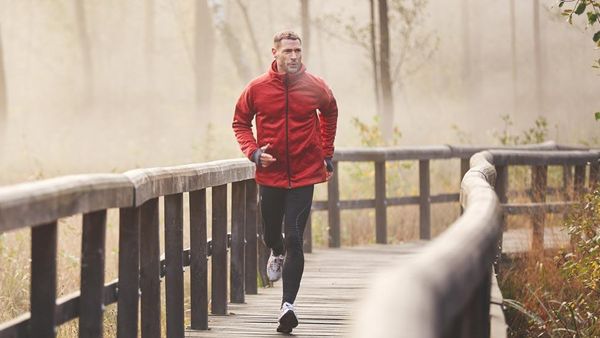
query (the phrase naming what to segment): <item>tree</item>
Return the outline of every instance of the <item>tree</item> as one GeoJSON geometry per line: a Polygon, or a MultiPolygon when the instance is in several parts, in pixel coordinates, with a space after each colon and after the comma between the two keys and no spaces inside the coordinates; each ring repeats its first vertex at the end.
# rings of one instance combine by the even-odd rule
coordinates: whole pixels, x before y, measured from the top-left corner
{"type": "Polygon", "coordinates": [[[93,67],[89,37],[87,29],[87,22],[85,13],[84,2],[79,0],[74,0],[77,30],[83,62],[83,81],[84,89],[83,100],[85,105],[92,105],[93,99],[93,67]]]}
{"type": "Polygon", "coordinates": [[[380,124],[383,136],[387,140],[391,139],[393,132],[394,108],[394,104],[392,92],[392,84],[390,66],[390,49],[387,0],[379,0],[379,22],[380,44],[379,52],[380,62],[379,72],[381,77],[381,92],[382,108],[380,124]]]}
{"type": "Polygon", "coordinates": [[[4,136],[4,131],[6,127],[7,119],[7,106],[6,83],[5,77],[4,58],[4,53],[3,49],[2,40],[1,29],[0,31],[0,144],[2,143],[2,139],[4,136]]]}
{"type": "Polygon", "coordinates": [[[541,39],[539,13],[540,3],[539,5],[539,0],[533,0],[533,21],[534,43],[534,56],[535,78],[535,98],[537,114],[538,116],[542,116],[545,114],[544,110],[542,97],[544,92],[543,83],[542,44],[541,39]]]}
{"type": "Polygon", "coordinates": [[[211,113],[213,78],[213,65],[215,42],[215,35],[212,17],[207,0],[196,0],[195,17],[195,71],[196,107],[199,114],[203,115],[207,115],[211,113]]]}
{"type": "Polygon", "coordinates": [[[301,22],[302,38],[302,42],[303,54],[304,58],[309,59],[310,47],[310,42],[311,38],[310,33],[310,27],[309,0],[300,0],[301,14],[301,22]]]}

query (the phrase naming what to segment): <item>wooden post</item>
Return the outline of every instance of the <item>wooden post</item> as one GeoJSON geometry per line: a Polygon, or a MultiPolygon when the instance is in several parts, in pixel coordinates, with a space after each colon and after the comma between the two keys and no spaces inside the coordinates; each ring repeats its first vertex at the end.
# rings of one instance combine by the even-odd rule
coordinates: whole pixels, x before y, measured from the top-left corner
{"type": "Polygon", "coordinates": [[[103,318],[104,306],[103,302],[105,254],[106,210],[102,210],[83,214],[82,242],[81,271],[80,283],[81,285],[81,293],[79,303],[79,337],[103,337],[103,318]]]}
{"type": "Polygon", "coordinates": [[[574,186],[575,194],[575,198],[579,199],[583,196],[584,192],[585,182],[585,176],[586,166],[584,165],[576,165],[575,168],[574,186]]]}
{"type": "Polygon", "coordinates": [[[592,191],[596,190],[599,186],[600,176],[600,160],[595,160],[597,161],[592,161],[590,165],[589,184],[590,190],[592,191]]]}
{"type": "Polygon", "coordinates": [[[385,161],[377,161],[375,164],[375,195],[376,229],[376,243],[383,244],[387,244],[387,225],[386,190],[386,174],[385,161]]]}
{"type": "Polygon", "coordinates": [[[270,255],[270,249],[265,245],[264,240],[264,226],[262,218],[262,209],[261,203],[257,203],[257,218],[259,221],[258,229],[261,239],[257,242],[258,252],[258,270],[261,281],[262,286],[265,287],[269,286],[270,282],[267,275],[266,270],[268,259],[270,255]]]}
{"type": "MultiPolygon", "coordinates": [[[[462,180],[463,178],[470,168],[470,159],[468,158],[461,158],[460,177],[459,184],[459,188],[462,183],[462,180]]],[[[460,212],[461,216],[462,215],[464,211],[462,206],[459,202],[460,212]]]]}
{"type": "Polygon", "coordinates": [[[422,239],[428,240],[431,238],[430,197],[430,183],[429,160],[419,160],[419,176],[420,198],[420,209],[419,238],[422,239]]]}
{"type": "Polygon", "coordinates": [[[141,334],[142,338],[160,338],[161,334],[160,269],[159,222],[159,217],[158,198],[154,198],[147,201],[141,206],[140,227],[140,278],[141,300],[141,334]]]}
{"type": "Polygon", "coordinates": [[[245,227],[245,238],[246,242],[245,249],[245,288],[246,294],[257,294],[257,232],[258,215],[257,212],[257,186],[255,181],[252,179],[246,181],[246,199],[245,206],[246,210],[245,227]]]}
{"type": "Polygon", "coordinates": [[[118,288],[119,292],[118,296],[117,327],[117,337],[122,338],[137,337],[138,328],[139,294],[139,261],[140,257],[139,238],[140,234],[139,230],[140,212],[140,208],[130,208],[120,208],[119,225],[119,281],[118,288]]]}
{"type": "Polygon", "coordinates": [[[211,310],[212,314],[227,315],[227,220],[227,185],[212,187],[212,262],[211,267],[212,277],[211,300],[211,310]]]}
{"type": "Polygon", "coordinates": [[[303,236],[303,249],[304,253],[312,253],[312,212],[310,212],[307,218],[305,229],[303,236]]]}
{"type": "Polygon", "coordinates": [[[31,316],[30,323],[31,337],[38,337],[42,338],[55,337],[55,315],[56,293],[56,265],[57,243],[57,221],[36,226],[31,229],[31,275],[30,308],[31,316]]]}
{"type": "MultiPolygon", "coordinates": [[[[541,165],[539,166],[532,166],[532,202],[537,203],[544,204],[546,200],[547,186],[547,165],[541,165]]],[[[534,252],[538,250],[543,250],[544,246],[544,231],[545,215],[546,213],[544,209],[538,209],[532,212],[533,239],[532,237],[532,248],[534,252]]]]}
{"type": "Polygon", "coordinates": [[[189,192],[190,225],[190,283],[191,311],[191,329],[200,330],[204,330],[208,329],[208,304],[207,257],[207,221],[206,198],[206,189],[200,190],[189,192]]]}
{"type": "Polygon", "coordinates": [[[166,311],[167,337],[184,338],[184,294],[183,271],[183,194],[179,193],[164,196],[165,223],[165,252],[166,274],[165,280],[166,296],[166,311]]]}
{"type": "Polygon", "coordinates": [[[573,167],[570,165],[563,165],[563,197],[565,201],[569,201],[572,200],[572,196],[571,192],[573,188],[573,167]]]}
{"type": "MultiPolygon", "coordinates": [[[[502,208],[508,203],[507,191],[508,193],[508,182],[509,184],[508,175],[508,166],[504,165],[499,165],[495,167],[497,175],[495,187],[495,190],[502,208]]],[[[501,228],[502,230],[499,237],[498,250],[498,254],[494,268],[496,273],[499,274],[500,272],[500,265],[502,257],[503,239],[503,233],[506,229],[507,225],[506,226],[507,215],[503,208],[500,216],[501,228]]]]}
{"type": "Polygon", "coordinates": [[[328,201],[329,239],[328,243],[329,247],[333,248],[337,248],[341,246],[340,231],[340,219],[339,196],[339,175],[338,162],[334,161],[334,170],[332,178],[328,181],[328,201]]]}
{"type": "Polygon", "coordinates": [[[231,243],[230,270],[230,301],[233,303],[244,303],[245,299],[244,280],[245,280],[244,261],[245,245],[244,241],[245,235],[246,190],[244,181],[241,181],[232,183],[231,230],[231,234],[232,238],[231,243]]]}

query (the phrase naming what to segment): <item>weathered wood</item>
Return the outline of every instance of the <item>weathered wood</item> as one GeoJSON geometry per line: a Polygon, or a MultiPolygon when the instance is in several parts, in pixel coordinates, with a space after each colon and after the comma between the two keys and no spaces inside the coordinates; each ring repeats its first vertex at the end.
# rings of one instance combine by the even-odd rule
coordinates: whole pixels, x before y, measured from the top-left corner
{"type": "Polygon", "coordinates": [[[246,210],[245,227],[245,270],[245,288],[246,294],[257,294],[257,241],[257,236],[258,232],[257,227],[258,222],[257,205],[257,186],[255,180],[246,180],[246,199],[245,206],[246,210]]]}
{"type": "Polygon", "coordinates": [[[387,217],[386,194],[386,170],[385,166],[386,162],[375,162],[375,208],[376,220],[375,224],[376,230],[376,243],[385,244],[387,243],[387,217]]]}
{"type": "Polygon", "coordinates": [[[139,236],[140,208],[127,207],[120,209],[119,220],[119,290],[117,320],[117,336],[120,338],[137,337],[138,324],[139,298],[139,236]]]}
{"type": "MultiPolygon", "coordinates": [[[[497,175],[496,177],[495,190],[499,200],[500,206],[506,206],[508,202],[508,196],[507,196],[509,185],[509,173],[508,166],[502,165],[495,166],[497,175]]],[[[503,233],[507,228],[507,215],[508,213],[507,208],[503,208],[500,217],[500,223],[502,231],[499,236],[498,251],[499,254],[496,261],[494,266],[496,273],[500,274],[500,262],[502,258],[503,238],[503,233]]]]}
{"type": "Polygon", "coordinates": [[[576,165],[575,167],[574,186],[574,190],[576,198],[580,198],[584,193],[585,183],[586,165],[576,165]]]}
{"type": "Polygon", "coordinates": [[[74,215],[111,208],[133,206],[133,185],[125,176],[118,174],[91,174],[89,175],[77,175],[67,176],[3,187],[0,187],[0,233],[37,224],[50,223],[57,219],[74,215]]]}
{"type": "Polygon", "coordinates": [[[306,253],[312,253],[312,210],[308,215],[304,233],[303,240],[303,252],[306,253]]]}
{"type": "Polygon", "coordinates": [[[166,274],[165,282],[166,296],[166,315],[167,337],[184,337],[184,294],[183,271],[183,260],[182,256],[183,246],[183,193],[167,195],[164,198],[165,222],[165,252],[166,274]]]}
{"type": "Polygon", "coordinates": [[[105,255],[106,221],[106,210],[83,214],[82,246],[81,265],[81,275],[80,279],[81,289],[79,316],[79,337],[103,337],[103,316],[104,306],[103,301],[104,279],[105,255]]]}
{"type": "MultiPolygon", "coordinates": [[[[546,203],[547,172],[547,166],[532,166],[532,203],[546,203]]],[[[533,230],[532,243],[532,248],[534,251],[543,248],[544,234],[545,212],[537,210],[534,210],[531,216],[533,230]]]]}
{"type": "Polygon", "coordinates": [[[244,303],[245,289],[244,285],[245,277],[245,263],[244,258],[245,248],[246,196],[246,181],[232,183],[231,225],[231,243],[230,266],[230,301],[233,303],[244,303]]]}
{"type": "Polygon", "coordinates": [[[419,160],[419,189],[420,193],[419,210],[419,239],[431,239],[431,227],[430,194],[430,179],[429,160],[419,160]]]}
{"type": "Polygon", "coordinates": [[[269,286],[270,282],[267,275],[266,270],[267,262],[270,255],[270,249],[266,245],[264,241],[264,223],[262,219],[261,203],[257,203],[257,211],[259,223],[258,228],[260,240],[258,242],[258,268],[259,276],[261,280],[261,286],[265,287],[269,286]]]}
{"type": "Polygon", "coordinates": [[[577,204],[577,202],[572,201],[568,202],[553,202],[531,203],[509,203],[505,204],[502,208],[505,214],[510,215],[528,214],[530,215],[534,213],[562,213],[567,211],[573,206],[577,204]]]}
{"type": "Polygon", "coordinates": [[[360,148],[355,149],[349,148],[336,150],[334,157],[337,161],[352,161],[350,162],[367,161],[371,162],[384,161],[413,160],[438,159],[449,158],[452,154],[450,147],[445,145],[440,146],[434,145],[432,146],[396,147],[382,147],[360,148]]]}
{"type": "Polygon", "coordinates": [[[511,150],[490,150],[489,152],[493,155],[494,165],[534,165],[538,166],[547,165],[562,165],[566,164],[573,165],[584,165],[589,162],[598,158],[598,153],[593,151],[533,151],[511,150]]]}
{"type": "Polygon", "coordinates": [[[589,186],[591,191],[593,191],[599,187],[600,183],[600,158],[599,160],[593,161],[590,163],[589,180],[589,186]]]}
{"type": "Polygon", "coordinates": [[[190,283],[191,311],[191,329],[205,330],[208,329],[208,282],[207,278],[208,274],[207,261],[207,221],[206,198],[206,189],[200,190],[189,192],[190,225],[190,283]]]}
{"type": "Polygon", "coordinates": [[[31,274],[30,307],[31,317],[30,324],[31,336],[43,338],[48,337],[55,337],[55,317],[54,313],[56,298],[56,265],[57,243],[57,221],[33,227],[31,231],[31,274]]]}
{"type": "Polygon", "coordinates": [[[333,175],[328,182],[328,223],[329,227],[328,232],[328,243],[329,247],[340,247],[341,243],[340,232],[340,217],[339,194],[339,168],[337,161],[334,161],[334,168],[333,175]]]}
{"type": "Polygon", "coordinates": [[[211,301],[211,310],[212,314],[216,314],[223,315],[227,314],[227,220],[227,185],[212,187],[212,255],[211,270],[212,274],[211,301]]]}
{"type": "Polygon", "coordinates": [[[564,165],[562,166],[563,170],[563,177],[562,194],[563,198],[567,201],[572,200],[572,194],[574,182],[573,181],[573,166],[569,165],[564,165]]]}
{"type": "Polygon", "coordinates": [[[140,226],[140,278],[141,300],[141,334],[142,338],[159,338],[161,334],[160,287],[160,257],[159,234],[159,215],[158,198],[153,198],[141,205],[140,226]]]}

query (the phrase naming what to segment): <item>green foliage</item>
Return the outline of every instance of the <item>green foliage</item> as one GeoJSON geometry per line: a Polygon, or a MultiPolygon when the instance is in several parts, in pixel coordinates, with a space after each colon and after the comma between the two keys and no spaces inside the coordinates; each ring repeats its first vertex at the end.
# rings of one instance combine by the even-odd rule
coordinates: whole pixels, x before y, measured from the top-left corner
{"type": "Polygon", "coordinates": [[[600,121],[600,112],[595,112],[595,119],[598,121],[600,121]]]}
{"type": "Polygon", "coordinates": [[[516,336],[526,331],[527,336],[546,337],[600,337],[600,190],[598,189],[585,197],[571,212],[565,224],[571,237],[571,247],[558,253],[552,260],[544,257],[535,259],[535,264],[526,265],[521,271],[513,272],[512,281],[506,282],[513,287],[510,291],[517,300],[506,300],[505,305],[523,315],[527,322],[527,329],[511,328],[516,336]],[[525,288],[519,287],[515,280],[525,284],[525,288]],[[526,281],[522,276],[528,276],[526,281]]]}
{"type": "MultiPolygon", "coordinates": [[[[587,20],[587,27],[592,30],[596,30],[592,37],[593,42],[595,43],[597,47],[600,47],[600,0],[580,0],[574,1],[560,0],[558,5],[561,10],[561,14],[567,17],[567,21],[569,24],[573,24],[573,15],[581,15],[586,12],[587,20]],[[567,6],[563,5],[567,4],[567,6]]],[[[600,68],[600,59],[594,61],[593,68],[600,68]]]]}
{"type": "Polygon", "coordinates": [[[493,136],[499,141],[501,145],[507,145],[505,146],[539,143],[546,141],[548,134],[548,121],[543,117],[538,117],[534,122],[535,125],[523,131],[519,134],[514,134],[510,131],[513,124],[509,114],[506,115],[501,115],[500,118],[503,123],[503,129],[499,132],[494,130],[493,136]]]}
{"type": "Polygon", "coordinates": [[[402,135],[398,127],[394,127],[393,132],[392,138],[389,142],[385,140],[383,136],[379,127],[379,117],[377,114],[373,119],[373,123],[370,125],[362,121],[356,117],[352,117],[351,121],[353,125],[357,130],[360,137],[361,145],[369,147],[387,146],[391,146],[398,145],[400,139],[402,135]]]}

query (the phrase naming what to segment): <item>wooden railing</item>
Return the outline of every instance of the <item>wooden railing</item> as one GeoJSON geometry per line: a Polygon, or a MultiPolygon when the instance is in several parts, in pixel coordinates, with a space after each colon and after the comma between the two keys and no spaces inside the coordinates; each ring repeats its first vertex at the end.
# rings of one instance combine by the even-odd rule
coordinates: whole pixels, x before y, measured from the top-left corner
{"type": "MultiPolygon", "coordinates": [[[[81,337],[102,337],[103,306],[117,302],[117,333],[119,337],[136,337],[140,325],[142,337],[159,337],[161,333],[160,278],[165,276],[166,298],[166,329],[168,337],[184,337],[183,267],[190,265],[191,329],[207,329],[208,307],[207,257],[211,257],[211,314],[226,314],[228,294],[231,302],[243,302],[245,293],[257,293],[257,260],[264,259],[266,251],[257,256],[257,189],[254,179],[254,165],[245,159],[184,166],[133,170],[125,173],[71,176],[0,188],[0,233],[31,227],[31,273],[30,312],[0,325],[0,337],[54,337],[57,326],[78,317],[81,337]],[[56,300],[57,223],[60,218],[83,214],[80,291],[56,300]],[[104,285],[104,258],[107,209],[119,208],[119,278],[104,285]],[[183,248],[183,193],[189,193],[190,229],[190,248],[183,248]],[[164,197],[165,258],[161,262],[159,227],[159,197],[164,197]],[[207,187],[212,189],[212,239],[207,239],[207,187]],[[231,234],[227,234],[228,220],[227,202],[231,201],[231,234]],[[230,288],[227,281],[228,249],[230,253],[230,288]],[[232,196],[228,198],[227,187],[230,183],[232,196]]],[[[313,209],[329,211],[329,246],[340,247],[340,209],[376,208],[376,238],[378,243],[387,243],[386,207],[395,205],[420,204],[420,238],[430,238],[430,204],[459,200],[459,194],[430,195],[429,160],[457,158],[461,160],[461,172],[467,172],[469,157],[483,147],[428,146],[410,148],[342,150],[336,152],[335,161],[371,161],[376,165],[375,200],[341,201],[339,195],[339,167],[328,185],[328,201],[315,201],[313,209]],[[419,160],[419,196],[388,198],[385,189],[385,161],[419,160]]],[[[482,280],[497,250],[488,244],[499,239],[499,232],[481,224],[494,221],[497,215],[483,179],[491,179],[489,165],[477,162],[463,181],[463,190],[483,191],[464,194],[467,211],[443,237],[453,244],[438,252],[468,251],[462,256],[435,257],[441,261],[427,261],[428,267],[444,262],[475,278],[460,288],[459,296],[472,295],[482,280]],[[458,250],[455,246],[465,241],[470,245],[458,250]]],[[[507,169],[501,168],[510,164],[555,165],[575,165],[575,187],[582,191],[582,165],[599,157],[597,153],[586,151],[558,153],[564,161],[557,161],[554,154],[545,157],[534,149],[561,149],[556,144],[549,143],[530,147],[528,152],[491,151],[498,167],[500,187],[505,187],[507,169]]],[[[556,205],[542,204],[545,184],[536,183],[537,204],[527,206],[505,205],[508,212],[534,211],[539,212],[558,210],[556,205]]],[[[430,280],[426,285],[437,285],[433,293],[446,292],[465,280],[451,272],[446,286],[442,283],[445,267],[430,280]]],[[[590,184],[597,184],[598,162],[592,162],[590,184]]],[[[312,246],[309,226],[306,233],[308,252],[312,246]]],[[[452,314],[468,310],[451,307],[452,314]]],[[[544,168],[535,171],[540,178],[544,168]]],[[[483,304],[480,298],[472,305],[483,304]]]]}
{"type": "Polygon", "coordinates": [[[535,246],[543,245],[543,221],[545,213],[563,210],[571,202],[553,203],[543,203],[546,190],[546,174],[548,165],[575,166],[576,191],[582,193],[585,180],[586,165],[590,167],[589,183],[592,188],[597,187],[599,179],[600,151],[538,151],[492,150],[478,153],[470,158],[470,168],[462,179],[460,200],[465,213],[443,233],[425,247],[421,253],[408,262],[389,270],[372,286],[358,315],[354,331],[356,337],[386,337],[390,336],[423,337],[490,337],[490,290],[494,276],[493,265],[500,258],[504,213],[532,212],[535,246]],[[532,191],[533,202],[516,206],[507,204],[508,165],[532,165],[533,184],[532,191]]]}

